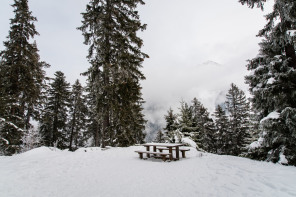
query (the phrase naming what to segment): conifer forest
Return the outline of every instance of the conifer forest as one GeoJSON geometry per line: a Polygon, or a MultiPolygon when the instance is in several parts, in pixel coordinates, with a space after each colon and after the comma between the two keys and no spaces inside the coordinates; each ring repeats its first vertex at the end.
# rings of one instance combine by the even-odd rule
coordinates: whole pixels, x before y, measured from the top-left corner
{"type": "MultiPolygon", "coordinates": [[[[275,0],[271,12],[265,16],[266,22],[265,26],[258,30],[257,37],[261,38],[258,54],[245,62],[245,70],[249,72],[243,79],[249,88],[247,92],[234,82],[228,84],[228,89],[223,96],[223,102],[216,103],[211,112],[197,95],[192,97],[190,101],[183,99],[183,95],[178,95],[180,99],[178,108],[168,108],[166,114],[162,114],[162,120],[165,124],[155,129],[153,139],[146,140],[151,134],[145,129],[149,123],[149,118],[145,113],[145,106],[150,105],[143,98],[143,81],[147,80],[143,70],[144,62],[154,58],[145,52],[146,40],[141,37],[150,24],[142,22],[140,8],[146,6],[144,0],[93,0],[85,1],[84,12],[81,13],[81,20],[75,31],[79,32],[83,41],[81,45],[86,47],[88,65],[81,65],[85,71],[80,74],[86,78],[85,82],[77,79],[72,85],[68,80],[66,74],[57,69],[52,77],[47,74],[47,70],[51,68],[51,62],[41,58],[37,38],[43,36],[38,33],[37,23],[41,23],[30,9],[30,0],[12,0],[11,4],[14,17],[6,19],[10,22],[10,29],[7,29],[7,36],[0,48],[0,156],[10,156],[43,146],[74,151],[82,147],[127,147],[152,141],[157,142],[183,143],[182,138],[188,138],[195,142],[197,150],[220,155],[229,155],[282,164],[296,166],[296,0],[275,0]]],[[[268,0],[232,0],[249,10],[264,10],[268,0]]],[[[170,70],[166,70],[166,75],[170,75],[170,70]]]]}

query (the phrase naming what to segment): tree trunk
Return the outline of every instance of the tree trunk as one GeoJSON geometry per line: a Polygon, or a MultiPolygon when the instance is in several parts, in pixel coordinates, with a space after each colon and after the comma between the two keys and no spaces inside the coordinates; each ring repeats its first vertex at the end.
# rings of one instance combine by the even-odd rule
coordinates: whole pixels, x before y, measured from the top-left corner
{"type": "Polygon", "coordinates": [[[76,120],[76,114],[75,110],[74,110],[72,122],[71,128],[70,141],[69,150],[72,151],[72,145],[73,139],[74,131],[76,120]]]}
{"type": "Polygon", "coordinates": [[[289,62],[289,67],[296,68],[296,58],[295,49],[293,45],[291,44],[287,44],[285,47],[286,56],[289,58],[291,58],[289,62]]]}
{"type": "Polygon", "coordinates": [[[100,146],[100,137],[99,139],[100,130],[98,126],[96,127],[95,138],[95,146],[98,147],[100,146]]]}
{"type": "Polygon", "coordinates": [[[58,124],[57,110],[55,110],[54,118],[53,121],[52,134],[52,138],[50,143],[53,147],[55,145],[53,144],[57,141],[58,137],[58,131],[57,122],[58,124]]]}
{"type": "Polygon", "coordinates": [[[101,136],[101,147],[104,148],[106,147],[105,138],[105,134],[107,133],[109,126],[109,114],[107,110],[106,109],[104,116],[103,126],[101,136]]]}
{"type": "Polygon", "coordinates": [[[25,120],[25,129],[28,131],[30,127],[30,121],[32,110],[32,109],[31,105],[29,105],[25,120]]]}
{"type": "Polygon", "coordinates": [[[111,14],[112,9],[111,8],[111,1],[109,0],[107,0],[107,6],[106,13],[108,17],[106,25],[107,23],[106,30],[107,28],[106,37],[106,44],[105,42],[106,48],[106,55],[105,64],[103,69],[104,73],[104,81],[105,89],[107,86],[107,91],[106,89],[104,90],[105,94],[105,98],[107,98],[105,102],[106,102],[103,111],[103,120],[102,137],[101,135],[102,140],[101,147],[104,148],[105,148],[106,145],[105,140],[105,136],[109,129],[110,125],[110,106],[109,102],[112,102],[108,99],[110,99],[110,90],[108,89],[109,87],[110,79],[109,74],[110,76],[111,59],[110,57],[111,55],[110,34],[112,30],[109,24],[111,24],[112,15],[111,14]]]}

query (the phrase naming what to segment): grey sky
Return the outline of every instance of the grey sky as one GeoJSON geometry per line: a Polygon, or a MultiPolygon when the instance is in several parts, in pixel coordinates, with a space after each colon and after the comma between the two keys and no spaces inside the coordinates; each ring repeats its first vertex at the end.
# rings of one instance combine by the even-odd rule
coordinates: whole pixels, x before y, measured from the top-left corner
{"type": "MultiPolygon", "coordinates": [[[[143,51],[151,56],[143,64],[143,71],[147,79],[142,82],[143,88],[143,96],[146,101],[146,106],[153,106],[154,110],[146,110],[147,118],[159,122],[163,122],[163,115],[170,106],[177,110],[180,100],[191,101],[195,96],[208,108],[213,112],[217,99],[221,101],[221,96],[217,98],[217,96],[228,90],[231,82],[233,82],[246,92],[248,87],[244,83],[244,77],[247,73],[246,66],[246,60],[256,56],[259,48],[258,43],[261,39],[254,37],[266,22],[263,15],[270,11],[273,1],[269,1],[264,13],[257,9],[251,9],[238,3],[236,0],[146,0],[146,5],[138,7],[142,22],[148,24],[147,31],[138,34],[144,39],[143,51]]],[[[89,67],[86,57],[88,47],[83,44],[83,38],[80,31],[75,28],[81,25],[81,12],[84,12],[87,1],[83,0],[29,0],[30,9],[38,19],[36,26],[37,30],[40,34],[36,39],[42,60],[51,64],[51,68],[46,71],[51,77],[55,71],[60,70],[65,73],[68,81],[72,83],[78,78],[82,81],[86,79],[79,75],[89,67]]],[[[2,42],[6,40],[9,29],[9,19],[13,17],[12,0],[0,0],[0,50],[3,50],[2,42]]]]}

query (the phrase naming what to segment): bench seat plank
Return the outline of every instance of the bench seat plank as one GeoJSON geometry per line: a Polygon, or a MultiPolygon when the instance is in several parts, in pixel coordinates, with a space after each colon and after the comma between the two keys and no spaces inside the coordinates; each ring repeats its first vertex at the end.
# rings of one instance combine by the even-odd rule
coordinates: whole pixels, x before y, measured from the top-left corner
{"type": "Polygon", "coordinates": [[[170,153],[157,152],[147,151],[136,151],[134,152],[141,153],[152,154],[165,155],[170,155],[170,153]]]}
{"type": "Polygon", "coordinates": [[[188,148],[179,148],[180,151],[190,151],[190,149],[188,148]]]}
{"type": "Polygon", "coordinates": [[[171,153],[156,152],[148,151],[134,151],[137,152],[139,155],[140,159],[143,159],[143,155],[144,153],[147,154],[147,157],[150,157],[150,154],[152,154],[155,156],[153,157],[159,158],[159,157],[163,159],[163,161],[166,161],[167,159],[168,154],[170,157],[171,155],[171,153]],[[157,156],[158,155],[160,156],[157,156]]]}

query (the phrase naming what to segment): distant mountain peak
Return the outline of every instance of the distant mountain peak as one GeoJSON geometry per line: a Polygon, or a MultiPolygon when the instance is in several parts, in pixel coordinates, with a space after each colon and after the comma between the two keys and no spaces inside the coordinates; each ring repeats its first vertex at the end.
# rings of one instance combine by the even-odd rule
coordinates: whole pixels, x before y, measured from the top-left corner
{"type": "Polygon", "coordinates": [[[203,63],[201,64],[203,65],[207,65],[216,66],[220,66],[222,65],[214,61],[210,60],[207,61],[203,63]]]}

